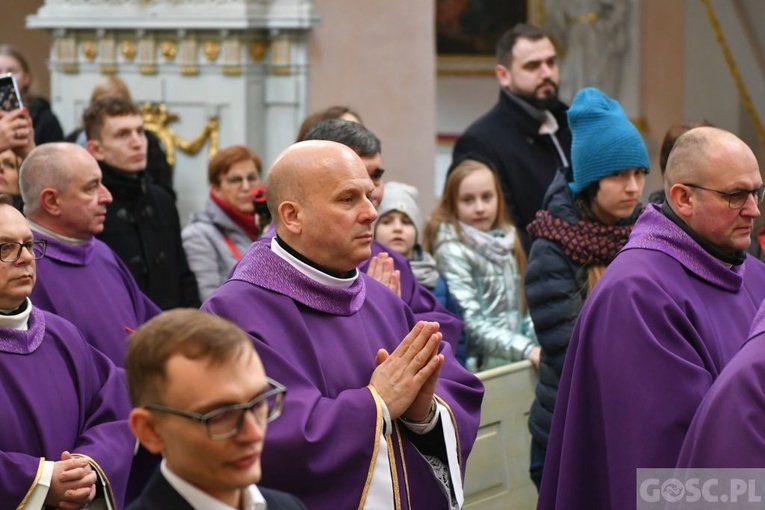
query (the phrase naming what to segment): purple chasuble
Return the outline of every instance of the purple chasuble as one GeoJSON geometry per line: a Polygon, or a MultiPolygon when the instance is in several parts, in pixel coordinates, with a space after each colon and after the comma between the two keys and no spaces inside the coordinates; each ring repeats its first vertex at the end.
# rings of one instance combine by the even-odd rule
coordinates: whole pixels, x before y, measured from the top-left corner
{"type": "Polygon", "coordinates": [[[132,331],[162,311],[148,297],[141,292],[128,269],[118,256],[103,242],[94,238],[82,245],[68,244],[37,231],[33,231],[35,239],[47,240],[46,257],[37,261],[37,281],[30,298],[34,306],[54,313],[72,322],[82,332],[89,343],[106,355],[118,366],[123,367],[127,345],[128,327],[132,331]]]}
{"type": "Polygon", "coordinates": [[[683,468],[765,468],[765,306],[761,306],[752,326],[751,338],[726,366],[704,398],[695,415],[682,447],[677,466],[683,468]]]}
{"type": "MultiPolygon", "coordinates": [[[[382,411],[368,386],[378,348],[392,352],[416,322],[411,310],[386,287],[362,273],[349,289],[337,289],[312,281],[271,251],[269,244],[261,241],[253,244],[238,265],[231,278],[203,304],[202,309],[233,321],[250,335],[269,375],[288,387],[283,415],[269,426],[263,457],[263,485],[294,493],[312,510],[357,508],[365,498],[382,427],[382,411]]],[[[448,503],[430,469],[418,452],[401,424],[395,421],[388,451],[380,450],[379,455],[389,455],[393,467],[397,509],[447,509],[448,503]]],[[[483,389],[481,382],[457,363],[447,342],[443,342],[440,349],[446,356],[435,395],[449,408],[458,434],[459,458],[463,470],[477,433],[483,389]]]]}
{"type": "Polygon", "coordinates": [[[706,252],[655,206],[650,204],[637,222],[628,243],[610,265],[587,300],[572,335],[556,404],[540,494],[539,509],[563,508],[588,510],[636,508],[636,468],[674,468],[686,433],[696,409],[717,376],[747,338],[748,329],[765,294],[765,264],[749,256],[742,265],[731,267],[706,252]]]}
{"type": "MultiPolygon", "coordinates": [[[[434,321],[439,323],[443,339],[450,344],[452,352],[456,351],[464,326],[462,321],[446,309],[438,300],[433,293],[418,281],[407,259],[398,253],[375,240],[371,245],[372,257],[382,252],[387,252],[394,261],[394,268],[400,272],[400,285],[401,299],[411,308],[416,321],[434,321]]],[[[358,269],[366,274],[371,258],[361,264],[358,269]]]]}
{"type": "Polygon", "coordinates": [[[110,482],[118,507],[121,509],[135,442],[127,423],[127,417],[130,411],[123,372],[99,352],[88,345],[80,332],[70,322],[33,307],[29,322],[29,331],[23,331],[0,328],[0,407],[3,411],[3,424],[0,428],[0,500],[2,507],[15,508],[27,497],[41,468],[41,459],[58,462],[63,451],[89,456],[99,465],[110,482]]]}

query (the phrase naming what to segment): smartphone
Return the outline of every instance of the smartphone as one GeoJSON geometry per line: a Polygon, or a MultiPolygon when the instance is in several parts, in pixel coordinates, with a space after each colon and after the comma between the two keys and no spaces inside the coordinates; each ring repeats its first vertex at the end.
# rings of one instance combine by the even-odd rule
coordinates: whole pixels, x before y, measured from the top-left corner
{"type": "Polygon", "coordinates": [[[20,94],[13,73],[8,73],[0,76],[0,110],[9,111],[23,107],[20,94]]]}

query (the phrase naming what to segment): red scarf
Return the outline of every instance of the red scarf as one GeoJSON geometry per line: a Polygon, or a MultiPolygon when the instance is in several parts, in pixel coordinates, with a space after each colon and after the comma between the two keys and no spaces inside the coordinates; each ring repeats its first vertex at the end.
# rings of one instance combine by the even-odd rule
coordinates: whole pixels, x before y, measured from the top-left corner
{"type": "Polygon", "coordinates": [[[214,203],[220,207],[222,211],[254,241],[258,239],[259,232],[255,223],[255,218],[254,213],[244,213],[237,209],[231,204],[221,199],[211,191],[210,196],[214,203]]]}

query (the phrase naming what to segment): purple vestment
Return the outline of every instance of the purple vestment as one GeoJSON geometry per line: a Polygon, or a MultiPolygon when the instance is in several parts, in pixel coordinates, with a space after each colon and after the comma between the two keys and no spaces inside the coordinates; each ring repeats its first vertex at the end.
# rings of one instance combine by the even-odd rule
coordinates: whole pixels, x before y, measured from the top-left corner
{"type": "MultiPolygon", "coordinates": [[[[398,253],[375,240],[371,247],[373,257],[382,252],[387,252],[394,261],[394,268],[400,272],[400,288],[401,298],[411,309],[417,321],[434,321],[440,323],[440,329],[444,339],[450,344],[452,353],[456,352],[463,328],[463,322],[446,309],[438,300],[435,295],[417,280],[407,259],[398,253]]],[[[371,258],[362,263],[358,270],[366,274],[371,258]]]]}
{"type": "Polygon", "coordinates": [[[130,410],[123,372],[102,354],[87,344],[81,333],[70,322],[33,307],[28,331],[0,328],[0,407],[3,419],[0,431],[0,507],[16,508],[33,488],[43,458],[47,461],[59,461],[63,451],[90,456],[100,467],[110,482],[118,508],[122,507],[135,441],[126,421],[130,410]]]}
{"type": "Polygon", "coordinates": [[[710,389],[699,407],[684,441],[677,465],[682,468],[765,468],[765,306],[761,306],[753,324],[750,339],[725,368],[710,389]]]}
{"type": "Polygon", "coordinates": [[[64,243],[41,232],[34,231],[34,238],[48,241],[45,257],[37,261],[37,281],[30,298],[34,306],[54,313],[72,322],[82,332],[89,343],[105,354],[118,366],[123,366],[127,345],[128,328],[133,330],[162,311],[148,297],[141,292],[128,269],[118,256],[103,242],[94,238],[82,245],[77,246],[64,243]]]}
{"type": "MultiPolygon", "coordinates": [[[[255,242],[240,262],[231,278],[203,304],[202,309],[233,321],[250,335],[269,375],[288,387],[283,416],[269,425],[263,458],[263,485],[294,493],[313,510],[358,508],[365,496],[383,421],[381,408],[368,386],[375,364],[375,356],[380,347],[392,352],[416,322],[411,310],[391,291],[363,273],[348,289],[332,288],[311,280],[273,252],[265,242],[255,242]]],[[[396,492],[402,509],[448,509],[448,503],[430,469],[416,449],[403,426],[396,421],[387,452],[395,469],[396,492]]],[[[440,347],[446,356],[435,395],[451,410],[453,423],[458,433],[460,462],[463,469],[477,434],[483,389],[480,381],[457,363],[447,342],[440,347]]]]}
{"type": "Polygon", "coordinates": [[[627,245],[610,265],[587,300],[572,335],[555,410],[539,500],[539,509],[563,508],[588,510],[634,508],[636,497],[636,468],[673,468],[693,415],[711,384],[747,338],[748,329],[765,294],[765,265],[749,256],[742,265],[730,267],[703,250],[683,230],[651,204],[637,222],[627,245]]]}

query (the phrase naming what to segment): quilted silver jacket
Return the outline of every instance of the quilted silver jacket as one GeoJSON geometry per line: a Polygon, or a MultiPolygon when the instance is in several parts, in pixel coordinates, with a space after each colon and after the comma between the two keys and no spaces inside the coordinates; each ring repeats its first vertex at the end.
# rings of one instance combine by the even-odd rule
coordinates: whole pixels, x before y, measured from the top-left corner
{"type": "Polygon", "coordinates": [[[468,356],[468,368],[474,371],[484,370],[509,363],[526,359],[537,342],[530,316],[522,313],[522,284],[515,257],[508,257],[506,263],[498,264],[487,258],[464,243],[451,224],[445,223],[440,226],[436,236],[433,252],[439,271],[446,280],[451,293],[463,309],[468,356]]]}

